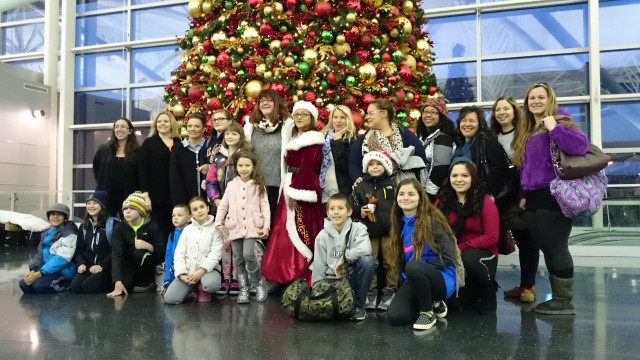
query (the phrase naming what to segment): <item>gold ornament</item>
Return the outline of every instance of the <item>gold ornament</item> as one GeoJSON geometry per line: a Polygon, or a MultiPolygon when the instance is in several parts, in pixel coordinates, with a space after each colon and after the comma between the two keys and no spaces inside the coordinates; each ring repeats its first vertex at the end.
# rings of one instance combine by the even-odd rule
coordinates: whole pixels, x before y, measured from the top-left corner
{"type": "Polygon", "coordinates": [[[182,104],[178,104],[173,107],[173,113],[177,118],[181,118],[185,115],[186,111],[183,105],[182,104]]]}
{"type": "Polygon", "coordinates": [[[303,97],[304,93],[302,90],[297,90],[296,93],[297,96],[302,97],[303,97]]]}
{"type": "Polygon", "coordinates": [[[203,65],[202,68],[205,74],[209,74],[213,71],[213,67],[209,64],[205,64],[207,65],[203,65]]]}
{"type": "Polygon", "coordinates": [[[284,62],[285,66],[286,66],[290,67],[294,65],[295,62],[293,58],[294,57],[288,56],[286,58],[285,56],[284,62]]]}
{"type": "Polygon", "coordinates": [[[414,7],[414,5],[412,1],[411,0],[407,0],[403,2],[402,6],[402,10],[403,14],[408,15],[413,11],[414,7]]]}
{"type": "Polygon", "coordinates": [[[218,43],[226,40],[226,35],[224,32],[220,31],[221,32],[214,33],[211,37],[211,41],[215,43],[218,43]]]}
{"type": "Polygon", "coordinates": [[[297,89],[303,89],[305,85],[305,84],[304,80],[300,79],[298,79],[295,84],[297,89]]]}
{"type": "Polygon", "coordinates": [[[344,35],[341,34],[336,37],[336,44],[344,44],[346,41],[346,39],[344,35]]]}
{"type": "Polygon", "coordinates": [[[403,32],[406,34],[412,33],[411,32],[413,28],[411,23],[410,20],[405,17],[399,17],[397,21],[401,24],[403,32]]]}
{"type": "Polygon", "coordinates": [[[273,7],[269,6],[265,6],[263,10],[264,15],[266,16],[270,16],[273,12],[273,7]]]}
{"type": "Polygon", "coordinates": [[[389,42],[389,35],[387,34],[383,34],[382,33],[381,38],[383,44],[388,44],[389,42]]]}
{"type": "MultiPolygon", "coordinates": [[[[411,109],[409,114],[410,118],[411,118],[417,121],[418,120],[421,118],[421,114],[420,110],[416,109],[411,109]]],[[[413,98],[413,93],[412,96],[413,98]]],[[[408,101],[408,96],[407,99],[408,101]]]]}
{"type": "Polygon", "coordinates": [[[356,18],[356,14],[351,12],[346,15],[346,19],[347,23],[351,24],[355,22],[356,18]]]}
{"type": "Polygon", "coordinates": [[[413,101],[414,97],[414,94],[411,92],[407,92],[405,96],[406,97],[406,101],[409,102],[413,101]]]}
{"type": "Polygon", "coordinates": [[[382,5],[383,1],[384,0],[371,0],[370,3],[376,8],[380,7],[382,5]]]}
{"type": "Polygon", "coordinates": [[[253,101],[257,99],[262,89],[263,83],[258,80],[250,80],[245,86],[245,96],[246,96],[248,100],[253,101]]]}
{"type": "Polygon", "coordinates": [[[241,64],[242,64],[240,60],[232,62],[232,67],[237,69],[240,68],[241,64]]]}
{"type": "Polygon", "coordinates": [[[196,67],[193,63],[189,62],[186,64],[186,68],[187,72],[191,72],[195,71],[196,67]]]}
{"type": "Polygon", "coordinates": [[[202,5],[202,7],[201,7],[204,14],[208,14],[212,13],[213,6],[211,2],[207,1],[205,1],[202,5]]]}
{"type": "Polygon", "coordinates": [[[276,11],[280,13],[284,12],[283,11],[283,7],[282,3],[276,2],[275,1],[274,6],[276,11]]]}
{"type": "Polygon", "coordinates": [[[235,83],[233,82],[229,82],[227,86],[227,89],[232,91],[236,90],[237,87],[235,83]]]}
{"type": "Polygon", "coordinates": [[[245,51],[243,47],[238,47],[236,50],[237,53],[241,55],[244,54],[245,51]]]}
{"type": "Polygon", "coordinates": [[[346,43],[340,44],[335,44],[334,47],[335,54],[342,57],[346,55],[346,53],[351,51],[351,48],[349,44],[345,42],[346,43]]]}
{"type": "Polygon", "coordinates": [[[399,30],[396,28],[394,28],[390,30],[389,35],[390,36],[393,38],[397,38],[399,35],[399,30]]]}
{"type": "Polygon", "coordinates": [[[362,83],[366,85],[372,85],[376,80],[377,75],[376,74],[376,69],[374,65],[370,63],[365,63],[358,69],[359,77],[362,83]]]}
{"type": "Polygon", "coordinates": [[[395,64],[390,62],[388,63],[386,63],[385,66],[387,72],[387,76],[391,76],[395,74],[397,72],[397,68],[395,64]]]}
{"type": "Polygon", "coordinates": [[[269,46],[269,47],[272,52],[276,52],[280,49],[281,45],[281,41],[279,40],[272,40],[269,46]]]}
{"type": "Polygon", "coordinates": [[[425,58],[429,57],[430,53],[430,46],[428,42],[428,41],[421,39],[416,42],[416,50],[417,54],[423,58],[425,58]]]}
{"type": "Polygon", "coordinates": [[[298,101],[299,101],[299,99],[297,95],[293,95],[292,98],[292,99],[294,103],[298,101]]]}
{"type": "Polygon", "coordinates": [[[250,41],[254,41],[258,39],[259,39],[259,34],[256,28],[252,27],[248,26],[250,27],[246,27],[242,35],[242,38],[247,40],[250,41]]]}
{"type": "Polygon", "coordinates": [[[189,14],[192,18],[196,19],[203,16],[203,11],[200,5],[200,1],[196,0],[192,0],[190,1],[189,1],[187,9],[189,14]]]}
{"type": "Polygon", "coordinates": [[[405,55],[405,59],[402,63],[407,66],[412,70],[415,71],[416,69],[416,59],[411,55],[405,55]]]}
{"type": "Polygon", "coordinates": [[[197,36],[193,36],[192,41],[192,42],[194,45],[198,45],[200,42],[200,38],[197,36]]]}
{"type": "Polygon", "coordinates": [[[263,75],[263,76],[265,80],[270,80],[272,78],[273,74],[271,71],[265,71],[263,75]]]}
{"type": "Polygon", "coordinates": [[[317,62],[318,54],[315,50],[311,49],[305,49],[303,53],[303,60],[306,62],[311,66],[315,66],[317,62]]]}
{"type": "Polygon", "coordinates": [[[256,74],[261,76],[264,75],[264,74],[266,70],[266,65],[264,64],[258,64],[256,67],[256,74]]]}
{"type": "Polygon", "coordinates": [[[211,54],[208,58],[208,64],[214,64],[216,61],[216,57],[212,55],[211,54]]]}

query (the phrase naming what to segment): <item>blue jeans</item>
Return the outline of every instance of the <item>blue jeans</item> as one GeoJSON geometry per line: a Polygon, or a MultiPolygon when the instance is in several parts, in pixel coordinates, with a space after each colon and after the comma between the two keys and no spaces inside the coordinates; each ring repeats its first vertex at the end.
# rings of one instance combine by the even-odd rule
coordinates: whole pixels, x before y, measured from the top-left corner
{"type": "Polygon", "coordinates": [[[356,296],[356,307],[363,308],[365,303],[367,294],[374,275],[374,260],[372,256],[364,256],[357,259],[356,261],[348,263],[348,276],[349,282],[356,296]]]}

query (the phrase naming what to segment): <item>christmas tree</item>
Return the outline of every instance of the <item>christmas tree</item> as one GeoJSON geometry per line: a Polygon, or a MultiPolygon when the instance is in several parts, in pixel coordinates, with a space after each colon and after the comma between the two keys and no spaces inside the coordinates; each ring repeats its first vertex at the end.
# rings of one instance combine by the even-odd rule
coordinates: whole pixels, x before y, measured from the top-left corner
{"type": "Polygon", "coordinates": [[[370,102],[378,98],[386,98],[395,101],[398,121],[403,128],[412,128],[414,121],[420,118],[420,107],[427,96],[438,96],[436,78],[430,71],[433,59],[432,44],[423,28],[426,21],[418,0],[286,0],[281,2],[265,0],[191,0],[188,4],[188,11],[192,18],[188,32],[177,40],[184,51],[180,66],[172,72],[172,80],[165,90],[164,97],[169,109],[180,119],[186,119],[189,113],[202,112],[211,115],[212,111],[224,108],[228,110],[240,121],[254,109],[256,99],[263,88],[274,89],[292,104],[301,99],[314,103],[319,108],[319,128],[329,115],[328,104],[345,104],[353,110],[355,125],[363,125],[363,114],[370,102]]]}

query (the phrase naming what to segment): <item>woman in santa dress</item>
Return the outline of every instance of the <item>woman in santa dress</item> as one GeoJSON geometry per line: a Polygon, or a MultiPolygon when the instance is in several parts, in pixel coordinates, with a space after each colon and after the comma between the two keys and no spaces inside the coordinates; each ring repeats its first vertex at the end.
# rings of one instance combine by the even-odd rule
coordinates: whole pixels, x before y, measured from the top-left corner
{"type": "Polygon", "coordinates": [[[305,276],[310,282],[311,272],[304,273],[307,263],[312,258],[315,238],[323,227],[324,215],[321,200],[322,191],[319,180],[319,174],[323,155],[322,151],[324,136],[314,128],[318,110],[311,102],[297,101],[293,108],[294,127],[282,129],[292,136],[283,145],[283,153],[286,165],[283,170],[280,199],[277,206],[274,226],[262,260],[262,272],[264,277],[271,282],[285,284],[295,278],[305,276]]]}

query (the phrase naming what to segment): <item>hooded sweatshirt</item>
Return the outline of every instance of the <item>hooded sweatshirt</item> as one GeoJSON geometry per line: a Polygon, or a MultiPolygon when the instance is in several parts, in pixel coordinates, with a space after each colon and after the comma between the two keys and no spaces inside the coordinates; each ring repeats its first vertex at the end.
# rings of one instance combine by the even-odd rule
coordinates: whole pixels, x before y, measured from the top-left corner
{"type": "Polygon", "coordinates": [[[325,219],[324,228],[318,235],[315,241],[315,246],[312,279],[312,283],[325,279],[336,279],[335,272],[336,266],[339,259],[344,256],[349,263],[353,262],[363,256],[371,256],[371,245],[366,226],[360,223],[353,222],[349,219],[345,224],[341,232],[339,232],[328,219],[325,219]],[[349,239],[345,238],[349,232],[349,239]]]}

